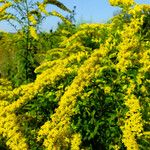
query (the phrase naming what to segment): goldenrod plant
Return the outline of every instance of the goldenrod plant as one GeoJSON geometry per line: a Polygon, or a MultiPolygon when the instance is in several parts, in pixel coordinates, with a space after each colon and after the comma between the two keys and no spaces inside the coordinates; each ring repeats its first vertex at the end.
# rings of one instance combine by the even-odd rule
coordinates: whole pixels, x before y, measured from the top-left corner
{"type": "Polygon", "coordinates": [[[17,71],[14,76],[14,80],[16,81],[16,86],[18,86],[23,83],[28,83],[34,80],[35,79],[35,75],[33,70],[35,69],[37,63],[34,58],[34,54],[36,53],[36,48],[35,50],[36,45],[40,40],[38,34],[40,34],[40,26],[43,21],[46,17],[55,16],[59,17],[61,19],[66,23],[70,24],[72,23],[68,20],[62,15],[55,11],[52,11],[46,10],[47,5],[54,5],[63,10],[69,13],[71,13],[71,11],[62,3],[56,0],[45,0],[41,1],[37,0],[34,1],[30,0],[3,0],[1,1],[0,2],[0,21],[7,21],[15,30],[13,31],[17,32],[18,38],[17,36],[18,42],[17,40],[16,44],[18,48],[17,54],[16,56],[18,64],[16,71],[17,71]]]}
{"type": "MultiPolygon", "coordinates": [[[[43,16],[44,18],[44,14],[47,16],[53,15],[58,17],[62,19],[63,20],[65,20],[65,16],[64,18],[61,14],[54,12],[56,11],[49,12],[51,11],[46,10],[46,6],[50,4],[53,5],[55,5],[61,9],[70,13],[71,13],[71,10],[70,10],[62,3],[56,0],[45,0],[41,1],[35,0],[37,1],[23,0],[12,0],[6,1],[8,0],[4,0],[0,1],[1,4],[0,9],[1,14],[0,17],[0,21],[6,20],[7,21],[18,31],[20,28],[17,24],[12,24],[14,23],[10,21],[12,20],[17,22],[21,28],[27,28],[32,27],[30,30],[31,36],[35,39],[39,38],[37,36],[37,35],[31,33],[35,32],[33,31],[38,29],[37,28],[36,25],[40,25],[38,24],[41,23],[43,16]]],[[[69,21],[68,23],[70,23],[69,21]]]]}
{"type": "MultiPolygon", "coordinates": [[[[36,79],[32,82],[28,84],[22,85],[17,88],[9,89],[7,96],[0,96],[1,100],[0,107],[1,111],[0,116],[0,133],[9,149],[22,149],[26,150],[30,149],[49,150],[96,150],[101,149],[112,150],[144,150],[149,149],[150,145],[149,141],[150,139],[150,105],[150,92],[150,41],[146,29],[148,21],[147,20],[150,10],[150,6],[145,4],[139,5],[132,1],[125,0],[115,1],[110,0],[111,5],[121,7],[123,11],[111,19],[110,23],[100,24],[81,24],[76,32],[72,36],[64,38],[57,48],[52,49],[47,52],[45,60],[35,69],[36,79]],[[128,14],[128,21],[124,20],[128,14]],[[10,128],[7,124],[11,124],[10,128]]],[[[68,31],[62,31],[62,33],[68,34],[68,31]]]]}

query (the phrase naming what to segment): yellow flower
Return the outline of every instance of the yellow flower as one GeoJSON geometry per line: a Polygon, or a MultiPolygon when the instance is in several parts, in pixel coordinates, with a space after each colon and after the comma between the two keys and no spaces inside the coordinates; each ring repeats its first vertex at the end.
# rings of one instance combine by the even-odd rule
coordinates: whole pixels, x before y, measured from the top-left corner
{"type": "Polygon", "coordinates": [[[42,3],[38,3],[38,7],[41,12],[47,15],[48,15],[48,13],[45,7],[46,7],[46,4],[42,3]]]}
{"type": "Polygon", "coordinates": [[[33,15],[29,15],[28,17],[30,22],[34,25],[38,24],[37,23],[37,22],[34,16],[33,15]]]}
{"type": "Polygon", "coordinates": [[[0,7],[0,13],[1,13],[11,6],[13,4],[11,2],[7,2],[5,3],[1,6],[0,7]]]}
{"type": "Polygon", "coordinates": [[[107,86],[105,87],[104,88],[104,92],[107,93],[105,94],[110,93],[111,89],[111,87],[107,86]]]}
{"type": "Polygon", "coordinates": [[[29,29],[31,35],[34,39],[38,40],[38,36],[36,30],[33,26],[30,26],[29,29]]]}

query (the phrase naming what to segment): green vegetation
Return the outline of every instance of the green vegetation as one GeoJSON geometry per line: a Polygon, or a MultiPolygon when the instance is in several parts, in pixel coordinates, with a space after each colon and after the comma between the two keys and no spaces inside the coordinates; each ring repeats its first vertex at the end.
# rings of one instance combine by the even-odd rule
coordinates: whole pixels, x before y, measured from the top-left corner
{"type": "MultiPolygon", "coordinates": [[[[0,149],[21,150],[98,150],[148,150],[150,146],[150,83],[150,33],[149,31],[150,5],[139,5],[130,0],[110,0],[110,5],[121,6],[121,11],[108,22],[104,24],[82,24],[78,26],[73,24],[74,18],[74,11],[66,18],[56,12],[49,12],[45,10],[46,5],[50,3],[60,7],[61,9],[71,12],[62,3],[52,0],[33,3],[34,8],[26,12],[28,24],[25,25],[15,33],[0,33],[0,98],[0,149]],[[47,17],[54,15],[60,17],[64,22],[58,24],[56,31],[44,32],[38,31],[42,16],[47,17]],[[40,20],[35,16],[35,12],[40,15],[40,20]]],[[[7,20],[14,19],[13,14],[8,14],[5,10],[16,5],[17,9],[24,4],[28,4],[26,0],[22,1],[12,1],[12,3],[5,1],[0,1],[5,5],[0,7],[4,12],[0,16],[1,20],[7,20]]]]}

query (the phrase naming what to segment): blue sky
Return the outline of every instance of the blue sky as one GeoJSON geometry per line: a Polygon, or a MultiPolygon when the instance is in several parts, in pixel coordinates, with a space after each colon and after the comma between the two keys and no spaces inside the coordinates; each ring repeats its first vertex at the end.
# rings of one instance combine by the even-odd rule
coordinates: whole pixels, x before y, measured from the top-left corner
{"type": "MultiPolygon", "coordinates": [[[[68,7],[72,10],[74,5],[75,7],[76,5],[76,16],[75,16],[77,23],[90,22],[88,23],[94,22],[98,23],[100,22],[104,22],[106,21],[113,16],[114,12],[115,12],[119,9],[117,7],[113,7],[109,5],[109,1],[107,0],[59,0],[62,2],[68,7]]],[[[50,17],[44,21],[42,25],[42,30],[47,31],[52,28],[56,28],[57,22],[60,21],[58,18],[54,17],[50,17]]],[[[5,22],[1,22],[0,25],[0,30],[9,31],[13,32],[13,28],[5,22]]],[[[66,15],[68,14],[64,12],[54,6],[49,6],[48,9],[51,10],[56,10],[60,12],[64,15],[66,15]]],[[[134,0],[138,3],[150,4],[150,0],[134,0]]]]}

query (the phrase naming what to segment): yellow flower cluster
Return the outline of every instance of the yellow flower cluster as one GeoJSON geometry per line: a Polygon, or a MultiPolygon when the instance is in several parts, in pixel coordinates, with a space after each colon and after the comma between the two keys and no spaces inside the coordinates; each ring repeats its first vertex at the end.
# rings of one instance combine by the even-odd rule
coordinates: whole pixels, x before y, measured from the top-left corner
{"type": "MultiPolygon", "coordinates": [[[[44,123],[39,130],[37,138],[39,142],[43,138],[43,144],[47,150],[62,149],[66,149],[70,148],[73,150],[79,150],[81,144],[82,138],[79,133],[74,133],[71,128],[71,118],[75,113],[74,108],[77,102],[78,96],[83,100],[84,100],[92,94],[92,90],[86,93],[84,90],[90,83],[93,77],[97,77],[101,72],[107,68],[116,68],[120,76],[127,72],[129,67],[133,67],[140,64],[141,67],[138,70],[137,76],[133,77],[136,81],[129,77],[124,76],[119,83],[123,82],[126,85],[121,85],[124,93],[124,103],[128,110],[125,115],[124,120],[124,125],[120,126],[123,134],[122,137],[122,141],[128,150],[136,150],[140,149],[136,140],[137,136],[140,136],[143,131],[142,119],[140,111],[141,109],[139,102],[139,98],[134,94],[137,84],[142,92],[147,94],[148,93],[145,85],[141,86],[144,78],[144,73],[149,71],[150,67],[149,56],[150,58],[150,51],[145,44],[140,43],[140,39],[137,35],[143,23],[144,16],[133,15],[130,19],[129,23],[123,24],[118,32],[114,33],[113,31],[115,27],[115,21],[108,25],[92,24],[82,24],[79,31],[72,36],[61,43],[60,48],[51,50],[48,54],[52,56],[58,53],[59,57],[51,61],[46,61],[36,68],[35,72],[38,73],[36,80],[32,83],[20,86],[20,87],[13,90],[11,86],[4,81],[6,80],[0,80],[1,83],[7,85],[0,88],[0,129],[0,133],[6,140],[6,144],[13,150],[28,149],[25,138],[23,136],[15,111],[29,101],[33,100],[36,95],[41,92],[47,86],[54,86],[59,79],[65,78],[73,73],[77,73],[70,85],[65,88],[63,95],[62,96],[61,86],[60,84],[56,93],[59,100],[58,106],[55,110],[55,113],[51,116],[51,120],[44,123]],[[92,50],[84,46],[81,40],[92,35],[93,41],[99,41],[101,30],[104,30],[108,33],[107,38],[100,46],[98,49],[92,50]],[[110,58],[110,53],[116,57],[116,61],[112,62],[110,58]],[[115,38],[119,35],[119,40],[115,38]],[[8,102],[10,98],[12,101],[8,102]]],[[[135,2],[127,0],[117,1],[110,0],[111,5],[118,5],[131,6],[135,2]]],[[[106,95],[114,91],[110,85],[104,85],[103,88],[106,95]]],[[[30,26],[30,32],[31,36],[38,40],[38,37],[34,27],[30,26]]],[[[38,4],[39,8],[42,12],[47,13],[44,4],[38,4]]],[[[134,6],[135,12],[128,11],[131,13],[135,14],[140,11],[139,6],[134,6]]],[[[29,16],[30,21],[34,24],[36,23],[33,16],[29,16]]],[[[56,12],[52,12],[52,15],[55,15],[61,18],[62,16],[56,12]]],[[[119,149],[120,144],[115,143],[114,148],[119,149]]],[[[65,34],[70,34],[65,31],[61,31],[65,34]]]]}
{"type": "Polygon", "coordinates": [[[101,24],[96,23],[92,24],[81,24],[80,27],[81,30],[86,30],[91,29],[89,30],[95,29],[99,29],[99,30],[106,26],[109,26],[106,24],[101,24]]]}
{"type": "Polygon", "coordinates": [[[62,46],[70,47],[70,46],[74,40],[75,40],[79,41],[77,40],[81,37],[80,36],[85,34],[87,32],[83,31],[81,31],[76,33],[68,39],[64,41],[59,45],[62,46]]]}
{"type": "Polygon", "coordinates": [[[42,3],[38,3],[38,7],[41,12],[47,15],[48,15],[48,13],[45,7],[46,7],[46,4],[42,3]]]}
{"type": "Polygon", "coordinates": [[[11,6],[13,4],[11,2],[7,2],[5,3],[1,6],[0,7],[0,13],[1,13],[11,6]]]}
{"type": "Polygon", "coordinates": [[[79,31],[69,38],[61,43],[60,45],[62,46],[66,46],[67,48],[71,46],[69,45],[75,45],[73,44],[80,43],[78,44],[82,43],[81,40],[82,42],[82,38],[89,36],[87,35],[92,36],[93,39],[98,42],[100,37],[100,32],[99,34],[100,30],[104,29],[102,28],[107,28],[108,25],[100,24],[81,24],[79,30],[79,31]]]}
{"type": "MultiPolygon", "coordinates": [[[[86,56],[86,53],[84,52],[79,52],[69,56],[71,57],[66,57],[65,59],[57,61],[52,61],[52,63],[54,66],[53,68],[47,69],[46,70],[42,72],[42,74],[38,76],[34,83],[29,84],[27,85],[23,85],[16,89],[15,89],[11,92],[12,96],[19,95],[19,98],[15,101],[7,105],[5,103],[3,104],[4,106],[2,110],[3,110],[0,115],[5,114],[5,112],[9,112],[11,113],[15,111],[23,105],[28,101],[33,99],[35,95],[39,92],[47,85],[54,84],[56,80],[58,80],[67,74],[70,74],[75,69],[73,66],[73,69],[65,67],[67,66],[65,65],[72,63],[73,61],[78,62],[82,57],[86,56]]],[[[47,65],[47,64],[41,67],[42,68],[47,65]]],[[[9,123],[9,120],[7,120],[8,122],[6,123],[9,123]]],[[[0,119],[3,120],[3,117],[0,119]]],[[[15,124],[14,125],[15,127],[15,124]]]]}
{"type": "Polygon", "coordinates": [[[150,60],[149,62],[150,58],[150,49],[148,49],[148,50],[142,53],[142,51],[140,54],[141,58],[139,62],[140,62],[140,65],[141,63],[143,67],[138,71],[143,72],[145,72],[149,70],[150,68],[150,60]]]}
{"type": "Polygon", "coordinates": [[[6,12],[6,9],[10,7],[12,4],[13,3],[9,2],[2,1],[2,3],[5,3],[1,5],[0,8],[0,21],[2,20],[11,19],[15,17],[9,13],[6,12]]]}
{"type": "Polygon", "coordinates": [[[72,136],[71,145],[71,150],[80,150],[80,147],[79,147],[81,143],[81,135],[79,134],[75,134],[72,136]]]}
{"type": "Polygon", "coordinates": [[[33,15],[29,14],[28,17],[29,21],[34,25],[38,24],[37,23],[37,21],[33,15]]]}
{"type": "MultiPolygon", "coordinates": [[[[138,12],[141,12],[144,8],[138,5],[134,5],[136,6],[130,10],[129,9],[129,13],[133,15],[130,20],[130,22],[123,25],[123,30],[119,33],[121,38],[121,42],[117,47],[118,51],[117,58],[118,62],[116,65],[116,69],[121,72],[124,73],[131,67],[131,68],[135,65],[139,64],[143,67],[140,67],[137,74],[135,79],[137,84],[140,85],[144,82],[142,80],[144,77],[144,73],[148,71],[150,67],[149,56],[149,50],[145,47],[138,44],[140,43],[139,38],[137,35],[140,29],[143,24],[143,20],[144,16],[142,13],[139,16],[138,12]],[[137,50],[137,46],[139,50],[137,50]]],[[[124,126],[120,127],[122,131],[123,134],[122,141],[128,150],[138,150],[139,146],[136,140],[136,138],[141,136],[143,131],[143,126],[142,117],[140,112],[141,108],[139,102],[139,98],[135,95],[134,94],[135,89],[137,85],[136,85],[134,80],[126,77],[126,78],[122,79],[126,82],[130,82],[125,87],[126,91],[124,99],[126,101],[124,102],[128,109],[128,110],[125,116],[124,122],[124,126]]],[[[146,90],[144,86],[142,86],[141,90],[143,90],[146,94],[146,90]]],[[[119,2],[115,1],[115,5],[119,5],[119,2]]]]}
{"type": "Polygon", "coordinates": [[[12,88],[11,83],[5,79],[0,79],[0,135],[7,140],[6,144],[10,149],[15,150],[22,150],[20,149],[27,150],[28,148],[28,147],[26,143],[26,139],[23,136],[19,129],[21,129],[20,128],[18,124],[17,116],[13,113],[9,112],[10,111],[6,108],[9,108],[10,104],[10,101],[8,101],[13,99],[12,88]]]}
{"type": "Polygon", "coordinates": [[[131,94],[130,95],[125,97],[126,101],[125,99],[125,105],[128,107],[129,111],[127,112],[125,118],[126,116],[124,123],[125,125],[122,127],[121,127],[123,134],[123,138],[122,140],[125,145],[126,146],[128,150],[138,150],[139,148],[138,143],[137,145],[136,138],[137,136],[141,136],[142,135],[143,127],[142,122],[142,118],[140,112],[140,108],[139,101],[136,97],[135,95],[131,94]]]}
{"type": "Polygon", "coordinates": [[[67,58],[61,59],[59,59],[52,61],[45,62],[40,65],[40,66],[35,69],[36,74],[37,73],[42,71],[40,70],[45,70],[45,67],[47,69],[51,67],[51,68],[62,65],[62,64],[66,65],[70,63],[77,62],[79,63],[80,62],[82,58],[87,57],[87,53],[85,52],[81,52],[83,51],[79,52],[81,51],[78,52],[74,54],[70,54],[72,55],[65,57],[67,58]]]}
{"type": "Polygon", "coordinates": [[[104,89],[105,94],[110,93],[111,89],[111,87],[107,86],[105,86],[104,89]]]}
{"type": "Polygon", "coordinates": [[[136,16],[140,14],[140,15],[144,12],[149,12],[150,10],[150,6],[145,4],[139,5],[138,4],[136,5],[132,8],[131,7],[128,13],[132,15],[136,16]]]}
{"type": "MultiPolygon", "coordinates": [[[[19,95],[20,97],[15,101],[3,109],[3,112],[5,112],[5,110],[8,110],[12,112],[19,108],[20,107],[26,102],[32,100],[38,92],[42,91],[43,88],[47,85],[54,84],[56,80],[58,80],[67,74],[71,74],[70,73],[75,70],[74,69],[68,68],[65,67],[67,62],[69,63],[72,59],[68,58],[68,60],[63,63],[58,64],[52,68],[46,70],[41,74],[38,76],[34,83],[29,83],[31,84],[21,86],[18,88],[13,90],[12,93],[14,95],[19,95]]],[[[77,58],[75,57],[72,58],[75,59],[77,58]]]]}
{"type": "Polygon", "coordinates": [[[113,6],[124,6],[122,7],[127,6],[128,7],[133,5],[134,4],[134,0],[109,0],[110,4],[113,6]]]}
{"type": "Polygon", "coordinates": [[[6,144],[12,149],[26,149],[27,145],[25,145],[25,140],[22,136],[19,130],[19,126],[17,124],[17,118],[13,112],[19,108],[25,103],[30,100],[32,100],[37,93],[42,90],[42,88],[46,86],[47,85],[55,83],[55,81],[63,76],[64,76],[72,71],[68,68],[67,70],[64,66],[63,68],[62,63],[59,67],[59,68],[53,70],[49,69],[44,72],[40,75],[38,76],[34,84],[33,83],[26,85],[20,87],[12,91],[14,92],[11,92],[15,95],[20,95],[19,99],[18,99],[12,103],[10,103],[10,104],[4,101],[5,102],[1,103],[1,107],[3,105],[1,108],[2,112],[1,110],[0,118],[1,122],[4,122],[1,125],[1,134],[5,137],[9,139],[6,144]],[[6,127],[5,129],[3,126],[5,124],[11,124],[12,122],[12,126],[10,126],[11,128],[6,127]],[[15,138],[14,142],[13,144],[12,140],[8,134],[11,134],[12,139],[14,136],[15,138]],[[7,113],[8,118],[10,118],[12,119],[8,119],[5,117],[3,117],[3,113],[4,114],[6,115],[6,111],[7,113]],[[22,146],[22,147],[20,146],[21,144],[22,146]],[[18,146],[17,144],[18,142],[18,146]]]}
{"type": "Polygon", "coordinates": [[[60,31],[62,32],[61,33],[65,35],[69,35],[70,33],[70,32],[64,29],[60,31]]]}
{"type": "Polygon", "coordinates": [[[118,49],[120,49],[118,53],[118,58],[119,62],[116,66],[116,68],[121,70],[122,72],[126,71],[126,68],[130,66],[132,66],[131,57],[133,54],[134,47],[135,49],[139,44],[139,40],[136,36],[136,34],[138,31],[140,27],[140,26],[143,22],[144,21],[140,22],[142,21],[138,18],[133,18],[135,19],[131,19],[131,23],[127,26],[124,26],[124,30],[119,34],[121,34],[122,42],[122,43],[118,45],[118,49]]]}
{"type": "MultiPolygon", "coordinates": [[[[56,109],[56,113],[52,116],[52,123],[51,121],[48,127],[50,127],[49,132],[46,133],[47,135],[47,139],[43,140],[45,141],[44,144],[48,149],[50,149],[55,145],[59,138],[59,141],[63,140],[62,139],[62,137],[67,137],[70,131],[69,129],[70,121],[69,122],[71,114],[72,116],[73,111],[72,109],[74,108],[75,102],[77,95],[79,95],[83,89],[83,87],[89,82],[87,82],[91,77],[91,75],[89,75],[88,76],[87,71],[90,72],[93,70],[94,72],[94,67],[92,70],[92,67],[88,66],[87,65],[86,71],[86,72],[85,72],[81,70],[82,74],[82,77],[80,71],[78,77],[79,78],[74,79],[73,83],[68,88],[64,95],[61,98],[58,109],[56,109]],[[84,81],[81,80],[85,79],[84,80],[84,81]]],[[[45,135],[45,131],[43,134],[43,129],[45,130],[47,127],[47,123],[46,126],[44,124],[39,133],[40,136],[44,134],[44,136],[45,135]]],[[[67,141],[62,141],[64,142],[58,142],[61,143],[64,147],[64,144],[65,146],[67,141]]],[[[58,143],[57,144],[59,147],[58,143]]],[[[85,68],[84,69],[85,71],[85,68]]]]}
{"type": "Polygon", "coordinates": [[[30,26],[29,29],[31,35],[34,39],[38,40],[38,36],[36,30],[33,26],[30,26]]]}
{"type": "Polygon", "coordinates": [[[1,78],[0,81],[0,99],[3,100],[10,100],[12,97],[12,89],[11,82],[8,81],[8,80],[1,78]]]}
{"type": "MultiPolygon", "coordinates": [[[[28,150],[28,145],[26,143],[26,139],[23,137],[21,131],[20,133],[20,128],[17,122],[18,122],[17,119],[16,115],[12,113],[5,113],[5,116],[1,115],[0,116],[0,121],[1,119],[0,126],[0,133],[6,140],[7,141],[6,144],[10,149],[15,150],[28,150]]],[[[3,109],[1,106],[0,108],[3,109]]]]}
{"type": "Polygon", "coordinates": [[[71,136],[70,123],[70,119],[73,114],[74,114],[74,110],[73,109],[76,103],[77,97],[77,96],[81,96],[83,91],[84,91],[84,87],[88,85],[89,84],[91,79],[95,76],[96,72],[98,71],[100,67],[97,63],[107,54],[109,49],[105,48],[106,47],[101,46],[101,48],[97,50],[94,51],[93,54],[91,54],[90,58],[86,60],[82,66],[78,69],[78,74],[75,78],[72,83],[67,89],[64,94],[61,98],[59,102],[59,106],[56,110],[56,113],[52,115],[51,120],[53,121],[47,122],[41,127],[41,128],[38,134],[39,135],[38,139],[41,139],[43,136],[46,137],[44,136],[48,137],[44,139],[44,145],[48,150],[52,150],[54,146],[57,146],[58,148],[63,147],[69,147],[70,141],[70,140],[66,140],[66,138],[69,139],[71,136]]]}

